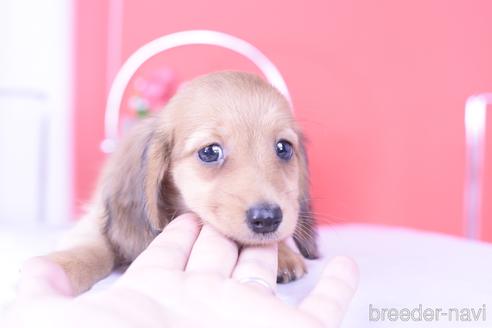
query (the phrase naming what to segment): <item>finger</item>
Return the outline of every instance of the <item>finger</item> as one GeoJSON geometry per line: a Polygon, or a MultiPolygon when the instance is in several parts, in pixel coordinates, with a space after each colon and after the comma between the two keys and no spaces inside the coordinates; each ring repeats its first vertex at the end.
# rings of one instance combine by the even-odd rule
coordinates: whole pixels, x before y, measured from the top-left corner
{"type": "Polygon", "coordinates": [[[233,278],[240,282],[244,282],[260,290],[266,291],[270,293],[274,292],[276,288],[276,282],[278,259],[278,244],[271,244],[273,245],[257,246],[249,246],[245,247],[241,250],[237,264],[233,274],[233,278]],[[267,288],[260,283],[255,282],[255,280],[262,280],[268,284],[269,288],[267,288]]]}
{"type": "Polygon", "coordinates": [[[225,278],[230,277],[233,269],[236,264],[238,256],[238,248],[236,243],[222,235],[209,225],[204,225],[195,243],[186,267],[187,272],[213,273],[225,278]]]}
{"type": "Polygon", "coordinates": [[[356,290],[358,282],[358,271],[356,263],[352,259],[345,257],[336,257],[330,261],[324,270],[318,283],[309,295],[299,306],[300,310],[316,318],[327,327],[339,327],[348,306],[356,290]]]}
{"type": "Polygon", "coordinates": [[[36,257],[28,260],[24,263],[21,269],[21,275],[18,286],[18,293],[19,297],[29,297],[27,298],[54,296],[73,296],[73,292],[68,277],[62,268],[54,262],[42,257],[36,257]]]}
{"type": "Polygon", "coordinates": [[[188,213],[176,218],[164,228],[163,232],[155,238],[145,251],[140,254],[128,269],[126,273],[130,274],[143,268],[149,267],[167,270],[183,270],[185,266],[194,243],[199,233],[200,229],[199,219],[193,214],[188,213]]]}

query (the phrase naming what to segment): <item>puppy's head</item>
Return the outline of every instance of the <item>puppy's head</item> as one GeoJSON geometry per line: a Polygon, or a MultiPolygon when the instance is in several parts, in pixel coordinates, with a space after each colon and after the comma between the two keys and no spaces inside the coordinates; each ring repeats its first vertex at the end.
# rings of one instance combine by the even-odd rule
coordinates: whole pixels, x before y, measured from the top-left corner
{"type": "Polygon", "coordinates": [[[174,188],[178,190],[184,209],[194,211],[204,220],[229,237],[243,244],[259,244],[277,241],[292,235],[298,224],[299,213],[307,195],[307,174],[306,161],[300,133],[293,119],[289,103],[276,89],[256,76],[237,72],[221,72],[200,77],[186,84],[170,102],[158,119],[158,134],[167,135],[166,140],[172,140],[167,173],[174,188]]]}

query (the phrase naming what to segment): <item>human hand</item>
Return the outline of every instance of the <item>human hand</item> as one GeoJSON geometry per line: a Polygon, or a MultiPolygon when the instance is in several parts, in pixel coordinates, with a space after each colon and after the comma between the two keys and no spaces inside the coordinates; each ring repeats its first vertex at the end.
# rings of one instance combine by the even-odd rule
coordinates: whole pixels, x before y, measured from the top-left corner
{"type": "Polygon", "coordinates": [[[19,301],[10,314],[12,327],[28,326],[71,327],[104,327],[108,326],[133,327],[338,327],[356,288],[358,276],[355,264],[349,259],[340,257],[334,259],[328,264],[315,288],[298,307],[287,305],[277,298],[267,286],[275,286],[277,261],[276,245],[243,248],[239,253],[237,245],[207,225],[200,228],[199,220],[193,215],[187,213],[171,222],[164,230],[132,264],[120,279],[106,291],[98,293],[89,293],[73,299],[62,296],[64,273],[46,263],[42,264],[60,279],[50,280],[45,275],[36,275],[32,265],[21,280],[19,301]],[[259,283],[240,283],[240,281],[251,281],[250,277],[265,282],[265,286],[259,283]]]}

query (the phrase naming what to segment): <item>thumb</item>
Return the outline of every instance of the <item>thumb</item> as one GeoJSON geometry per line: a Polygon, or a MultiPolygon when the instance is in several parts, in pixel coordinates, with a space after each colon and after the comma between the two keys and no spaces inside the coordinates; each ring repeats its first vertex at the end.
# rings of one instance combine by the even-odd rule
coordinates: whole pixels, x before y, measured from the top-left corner
{"type": "Polygon", "coordinates": [[[359,276],[358,268],[355,262],[351,258],[339,256],[333,259],[328,263],[323,272],[319,281],[315,287],[305,300],[300,304],[299,309],[305,313],[309,314],[320,321],[326,327],[339,327],[342,321],[349,304],[352,299],[357,287],[359,276]]]}

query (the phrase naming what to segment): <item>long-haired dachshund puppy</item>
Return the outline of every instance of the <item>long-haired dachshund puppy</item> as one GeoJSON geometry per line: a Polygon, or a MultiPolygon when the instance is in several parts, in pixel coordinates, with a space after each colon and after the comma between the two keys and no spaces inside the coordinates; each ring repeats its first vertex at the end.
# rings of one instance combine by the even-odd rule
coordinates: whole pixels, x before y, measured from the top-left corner
{"type": "Polygon", "coordinates": [[[237,72],[219,72],[199,77],[187,83],[157,115],[141,121],[126,135],[108,161],[87,214],[66,238],[62,250],[48,255],[49,259],[62,267],[68,276],[74,292],[79,293],[88,289],[96,282],[109,274],[115,266],[128,264],[138,256],[172,219],[182,213],[191,211],[220,232],[241,245],[279,243],[278,281],[286,283],[300,277],[306,272],[303,257],[311,259],[318,257],[314,224],[311,216],[306,155],[300,131],[293,118],[288,101],[273,87],[255,75],[237,72]],[[290,249],[285,241],[291,236],[302,255],[290,249]]]}

